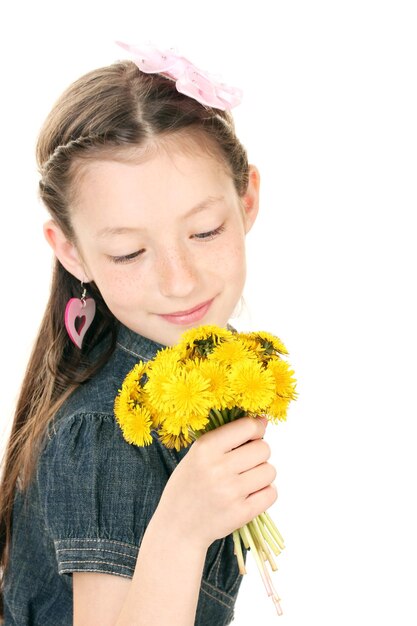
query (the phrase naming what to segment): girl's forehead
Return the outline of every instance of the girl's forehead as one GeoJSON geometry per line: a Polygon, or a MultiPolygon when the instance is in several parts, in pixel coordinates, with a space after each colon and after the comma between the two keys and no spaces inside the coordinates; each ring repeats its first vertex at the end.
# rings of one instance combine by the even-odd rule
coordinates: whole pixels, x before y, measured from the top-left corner
{"type": "Polygon", "coordinates": [[[193,153],[180,150],[176,144],[172,149],[168,147],[161,149],[149,149],[145,157],[143,152],[126,154],[124,158],[98,158],[87,163],[76,187],[76,196],[72,204],[74,218],[77,213],[88,213],[92,219],[102,220],[115,214],[130,216],[149,215],[156,212],[181,215],[199,204],[207,205],[207,199],[220,197],[235,204],[237,200],[237,195],[232,178],[222,160],[200,148],[193,153]]]}
{"type": "Polygon", "coordinates": [[[156,164],[161,170],[169,168],[175,173],[175,167],[180,175],[186,165],[198,163],[200,171],[221,171],[232,179],[232,172],[216,142],[199,131],[195,131],[191,133],[180,132],[161,135],[138,145],[102,148],[73,163],[71,174],[71,204],[74,209],[79,202],[81,190],[94,181],[97,184],[106,181],[102,177],[104,171],[118,173],[122,171],[128,172],[129,168],[120,168],[121,165],[130,166],[138,172],[149,170],[156,164]],[[144,168],[134,167],[144,165],[144,168]]]}

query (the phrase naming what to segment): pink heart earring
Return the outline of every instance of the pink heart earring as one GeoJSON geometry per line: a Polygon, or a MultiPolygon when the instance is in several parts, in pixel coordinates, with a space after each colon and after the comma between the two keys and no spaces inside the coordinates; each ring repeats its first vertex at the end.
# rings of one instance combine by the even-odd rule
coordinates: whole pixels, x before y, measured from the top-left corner
{"type": "Polygon", "coordinates": [[[64,318],[66,329],[70,338],[75,345],[81,349],[84,337],[88,329],[91,325],[95,316],[96,306],[95,302],[93,298],[86,298],[86,289],[81,280],[81,288],[83,289],[81,299],[75,298],[71,298],[68,302],[66,306],[64,318]]]}

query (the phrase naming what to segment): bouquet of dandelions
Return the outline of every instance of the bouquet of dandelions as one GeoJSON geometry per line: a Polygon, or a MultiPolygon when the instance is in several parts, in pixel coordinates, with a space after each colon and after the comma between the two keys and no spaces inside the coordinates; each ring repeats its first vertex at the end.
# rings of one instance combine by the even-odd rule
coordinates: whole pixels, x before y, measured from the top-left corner
{"type": "MultiPolygon", "coordinates": [[[[146,363],[140,362],[128,373],[115,400],[115,415],[127,442],[141,446],[149,445],[153,441],[151,431],[155,430],[163,445],[178,450],[189,445],[204,433],[243,416],[266,416],[269,421],[275,422],[286,419],[288,404],[296,397],[294,373],[282,356],[289,354],[279,338],[265,332],[238,333],[215,326],[201,326],[184,332],[178,345],[160,350],[152,360],[146,363]]],[[[253,554],[268,594],[274,601],[278,614],[282,614],[279,598],[273,586],[266,564],[275,572],[277,568],[274,558],[284,547],[283,539],[268,513],[264,513],[233,533],[234,549],[241,575],[246,573],[242,545],[253,554]]]]}

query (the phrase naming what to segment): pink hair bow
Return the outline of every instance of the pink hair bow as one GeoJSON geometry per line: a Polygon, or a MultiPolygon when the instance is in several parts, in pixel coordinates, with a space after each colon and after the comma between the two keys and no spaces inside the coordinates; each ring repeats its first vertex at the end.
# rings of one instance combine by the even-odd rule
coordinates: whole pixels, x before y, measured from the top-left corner
{"type": "Polygon", "coordinates": [[[120,42],[115,42],[120,46],[132,54],[134,63],[145,73],[160,73],[176,81],[176,87],[179,92],[192,98],[204,105],[224,110],[229,110],[240,103],[243,94],[240,89],[228,86],[221,82],[214,76],[196,67],[184,57],[179,55],[172,49],[160,51],[151,43],[141,46],[128,44],[120,42]]]}

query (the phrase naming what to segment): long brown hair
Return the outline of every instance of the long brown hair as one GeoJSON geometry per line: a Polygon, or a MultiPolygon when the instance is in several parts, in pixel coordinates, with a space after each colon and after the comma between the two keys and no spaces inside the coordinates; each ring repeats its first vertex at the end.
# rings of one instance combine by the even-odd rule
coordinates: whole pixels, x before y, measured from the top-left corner
{"type": "MultiPolygon", "coordinates": [[[[125,61],[90,72],[71,85],[56,103],[41,130],[37,146],[37,159],[41,178],[39,186],[41,198],[55,221],[69,240],[76,242],[70,219],[71,190],[78,167],[86,159],[93,159],[104,152],[116,157],[134,146],[143,146],[152,139],[180,132],[197,133],[213,147],[231,172],[238,195],[244,195],[248,182],[248,165],[246,151],[237,139],[232,118],[229,113],[205,106],[178,92],[173,81],[163,75],[142,73],[132,62],[125,61]]],[[[12,509],[16,489],[26,490],[31,480],[46,427],[58,409],[75,389],[93,376],[109,357],[115,345],[116,323],[94,283],[88,285],[89,294],[96,300],[97,310],[95,319],[85,338],[82,352],[71,343],[63,326],[63,312],[69,297],[80,297],[80,283],[56,259],[49,300],[29,361],[18,401],[11,433],[3,460],[3,472],[0,493],[0,565],[2,574],[0,584],[0,605],[5,571],[9,557],[12,528],[12,509]],[[97,360],[92,359],[91,352],[107,336],[107,351],[97,360]]],[[[0,618],[4,612],[0,606],[0,618]]]]}

